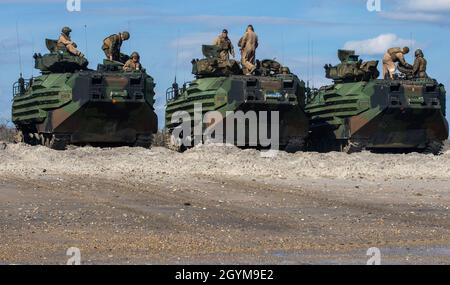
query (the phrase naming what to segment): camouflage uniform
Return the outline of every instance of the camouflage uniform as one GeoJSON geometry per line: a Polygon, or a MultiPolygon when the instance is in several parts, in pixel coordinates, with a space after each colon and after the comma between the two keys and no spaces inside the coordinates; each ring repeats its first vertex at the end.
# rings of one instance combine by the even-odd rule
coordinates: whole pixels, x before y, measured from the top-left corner
{"type": "Polygon", "coordinates": [[[128,71],[141,70],[141,64],[138,62],[134,62],[133,59],[129,59],[125,64],[123,68],[124,71],[128,71]]]}
{"type": "MultiPolygon", "coordinates": [[[[123,33],[115,34],[108,37],[104,39],[102,49],[109,60],[111,56],[113,61],[120,61],[121,55],[120,57],[120,52],[123,41],[122,37],[125,32],[123,33]]],[[[128,36],[129,38],[129,34],[127,32],[128,36]]]]}
{"type": "Polygon", "coordinates": [[[235,56],[234,47],[231,41],[228,37],[229,36],[224,37],[223,35],[220,35],[214,40],[213,45],[219,46],[221,49],[220,55],[219,58],[223,61],[228,61],[229,59],[229,55],[235,56]]]}
{"type": "Polygon", "coordinates": [[[417,50],[415,56],[416,56],[415,61],[413,67],[413,73],[414,77],[419,78],[428,78],[428,76],[426,72],[427,66],[427,61],[424,57],[423,53],[421,50],[417,50]]]}
{"type": "Polygon", "coordinates": [[[139,53],[133,52],[130,59],[127,61],[123,67],[123,70],[126,71],[130,71],[141,70],[142,68],[142,67],[139,61],[140,59],[139,53]]]}
{"type": "Polygon", "coordinates": [[[67,49],[68,52],[76,56],[78,56],[83,57],[84,55],[77,49],[77,45],[71,39],[69,33],[70,35],[71,30],[68,28],[63,28],[63,31],[60,36],[57,43],[57,48],[59,49],[63,49],[63,48],[67,49]]]}
{"type": "Polygon", "coordinates": [[[244,73],[247,74],[254,72],[256,68],[255,64],[256,58],[256,50],[258,46],[258,37],[251,27],[249,27],[239,42],[239,46],[241,50],[241,59],[243,67],[244,73]]]}
{"type": "Polygon", "coordinates": [[[389,75],[390,79],[394,79],[393,75],[394,75],[396,68],[396,67],[395,63],[399,63],[403,65],[404,66],[408,66],[408,65],[405,60],[404,56],[405,52],[404,49],[402,49],[397,47],[395,48],[390,48],[386,53],[383,58],[383,78],[386,79],[386,76],[389,75]]]}

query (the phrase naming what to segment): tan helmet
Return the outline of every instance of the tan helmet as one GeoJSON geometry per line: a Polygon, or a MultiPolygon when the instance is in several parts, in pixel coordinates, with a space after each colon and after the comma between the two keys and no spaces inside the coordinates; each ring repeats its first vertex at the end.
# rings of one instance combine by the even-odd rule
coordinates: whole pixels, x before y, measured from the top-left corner
{"type": "Polygon", "coordinates": [[[72,32],[71,28],[70,28],[66,26],[67,27],[63,27],[62,29],[62,33],[64,34],[68,34],[72,32]]]}
{"type": "Polygon", "coordinates": [[[131,58],[137,57],[138,61],[140,58],[140,56],[138,52],[134,52],[130,55],[130,59],[131,58]]]}
{"type": "Polygon", "coordinates": [[[403,53],[406,54],[408,54],[410,51],[409,47],[404,47],[403,49],[403,53]]]}
{"type": "Polygon", "coordinates": [[[123,40],[127,40],[131,37],[130,36],[129,32],[125,31],[121,33],[123,40]]]}

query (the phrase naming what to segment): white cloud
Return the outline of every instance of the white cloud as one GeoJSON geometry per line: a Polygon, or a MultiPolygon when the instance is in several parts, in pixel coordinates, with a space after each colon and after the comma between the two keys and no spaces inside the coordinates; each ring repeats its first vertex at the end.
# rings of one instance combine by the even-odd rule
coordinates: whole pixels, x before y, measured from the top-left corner
{"type": "Polygon", "coordinates": [[[450,1],[448,0],[410,0],[406,1],[402,1],[402,3],[407,10],[409,10],[419,12],[437,12],[450,11],[450,1]]]}
{"type": "Polygon", "coordinates": [[[357,41],[349,41],[344,44],[344,49],[355,50],[358,54],[367,55],[377,55],[384,54],[388,49],[392,47],[415,46],[416,42],[413,40],[403,39],[394,34],[382,34],[377,37],[370,39],[363,40],[357,41]]]}
{"type": "Polygon", "coordinates": [[[438,24],[449,25],[450,23],[449,13],[450,11],[450,0],[395,0],[394,10],[390,11],[381,12],[380,15],[381,17],[393,20],[404,21],[422,22],[438,24]]]}
{"type": "Polygon", "coordinates": [[[445,16],[440,14],[431,13],[415,12],[406,13],[390,12],[383,12],[382,15],[385,18],[395,20],[410,21],[414,21],[427,22],[434,23],[438,22],[443,23],[447,22],[450,23],[449,19],[445,16]]]}

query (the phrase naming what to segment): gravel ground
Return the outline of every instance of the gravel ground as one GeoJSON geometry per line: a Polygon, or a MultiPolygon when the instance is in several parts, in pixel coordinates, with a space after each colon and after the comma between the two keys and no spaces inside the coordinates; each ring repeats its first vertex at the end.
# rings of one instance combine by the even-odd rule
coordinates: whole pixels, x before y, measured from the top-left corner
{"type": "Polygon", "coordinates": [[[369,248],[378,247],[381,251],[383,264],[450,264],[450,147],[439,157],[416,154],[401,155],[357,154],[280,153],[269,159],[256,150],[241,150],[231,146],[203,145],[181,154],[163,148],[145,149],[120,148],[116,149],[72,148],[64,152],[58,152],[42,147],[8,144],[0,146],[0,263],[29,264],[64,264],[67,260],[66,251],[70,246],[81,249],[82,263],[91,264],[365,264],[369,258],[366,253],[369,248]]]}

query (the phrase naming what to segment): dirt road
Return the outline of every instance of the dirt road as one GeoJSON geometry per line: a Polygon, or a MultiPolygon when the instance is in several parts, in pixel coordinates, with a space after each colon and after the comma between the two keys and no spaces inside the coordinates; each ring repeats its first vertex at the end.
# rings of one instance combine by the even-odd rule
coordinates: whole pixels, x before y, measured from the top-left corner
{"type": "Polygon", "coordinates": [[[180,154],[161,148],[150,150],[125,148],[115,149],[76,148],[63,152],[57,152],[45,148],[10,144],[4,149],[0,148],[0,264],[63,264],[67,262],[66,250],[70,247],[80,248],[82,264],[365,264],[370,257],[365,254],[370,247],[380,248],[382,264],[450,264],[450,151],[439,157],[420,155],[380,155],[368,153],[348,155],[337,153],[326,154],[308,153],[289,154],[281,153],[272,158],[263,158],[258,151],[215,146],[204,146],[180,154]]]}

